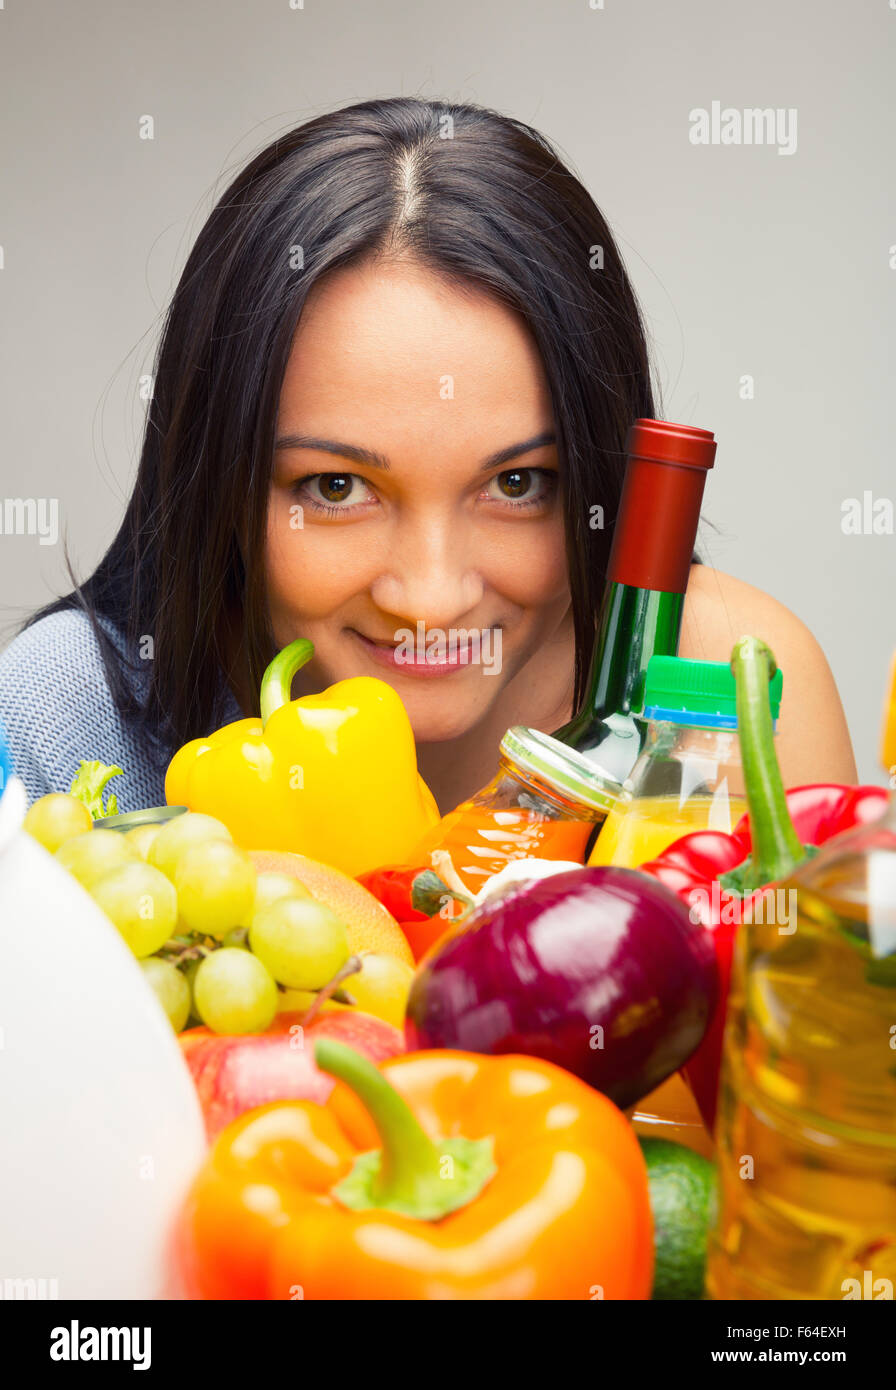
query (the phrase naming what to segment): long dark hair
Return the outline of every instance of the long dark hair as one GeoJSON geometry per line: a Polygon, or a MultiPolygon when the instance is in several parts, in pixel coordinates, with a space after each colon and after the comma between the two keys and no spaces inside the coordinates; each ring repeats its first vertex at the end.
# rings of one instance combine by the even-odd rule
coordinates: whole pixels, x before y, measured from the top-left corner
{"type": "Polygon", "coordinates": [[[296,327],[309,291],[326,271],[375,255],[411,257],[447,278],[484,288],[518,311],[534,334],[550,387],[560,461],[575,639],[574,702],[583,697],[623,471],[625,434],[634,418],[655,416],[645,333],[635,296],[608,225],[589,194],[543,135],[518,121],[478,105],[399,98],[364,102],[318,117],[279,137],[250,162],[221,196],[192,248],[163,325],[136,484],[119,531],[92,576],[31,617],[29,624],[54,611],[81,606],[92,619],[116,706],[146,734],[170,747],[211,731],[219,717],[222,674],[256,690],[275,649],[265,596],[264,534],[279,394],[296,327]],[[134,670],[98,620],[111,620],[131,652],[152,636],[151,675],[138,698],[129,676],[134,670]],[[236,635],[240,671],[228,667],[227,631],[236,635]],[[590,526],[592,505],[604,507],[605,529],[590,526]]]}

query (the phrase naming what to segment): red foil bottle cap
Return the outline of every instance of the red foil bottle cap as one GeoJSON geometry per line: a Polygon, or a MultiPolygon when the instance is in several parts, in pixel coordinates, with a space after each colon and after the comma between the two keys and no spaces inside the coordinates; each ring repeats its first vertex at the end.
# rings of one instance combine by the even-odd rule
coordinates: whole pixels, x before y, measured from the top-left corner
{"type": "Polygon", "coordinates": [[[626,445],[628,461],[608,569],[608,581],[661,591],[683,593],[686,589],[707,471],[713,467],[717,445],[712,431],[660,420],[637,419],[630,428],[626,445]]]}

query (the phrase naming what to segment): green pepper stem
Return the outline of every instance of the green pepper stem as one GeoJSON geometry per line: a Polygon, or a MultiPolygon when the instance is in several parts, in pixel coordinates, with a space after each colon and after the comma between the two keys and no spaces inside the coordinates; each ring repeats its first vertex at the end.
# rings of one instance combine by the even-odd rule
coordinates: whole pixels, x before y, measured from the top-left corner
{"type": "Polygon", "coordinates": [[[731,656],[731,667],[735,677],[738,732],[749,813],[752,849],[742,885],[744,893],[785,877],[807,856],[788,811],[785,790],[774,747],[774,735],[768,688],[777,668],[774,656],[766,644],[757,638],[743,637],[736,643],[731,656]]]}
{"type": "Polygon", "coordinates": [[[373,1121],[382,1142],[382,1150],[360,1155],[350,1174],[332,1189],[334,1197],[355,1211],[382,1207],[424,1220],[436,1220],[473,1200],[495,1171],[491,1140],[469,1140],[459,1137],[440,1141],[438,1147],[428,1138],[408,1105],[372,1062],[353,1049],[328,1037],[316,1041],[314,1053],[317,1067],[343,1081],[361,1101],[373,1121]]]}
{"type": "Polygon", "coordinates": [[[376,1186],[377,1195],[383,1199],[391,1197],[410,1203],[417,1197],[420,1184],[439,1180],[439,1154],[408,1106],[373,1063],[349,1046],[329,1039],[320,1039],[315,1046],[315,1060],[321,1069],[345,1082],[362,1102],[375,1125],[383,1145],[381,1167],[376,1186]]]}
{"type": "Polygon", "coordinates": [[[291,702],[291,688],[293,679],[298,670],[311,658],[314,652],[313,643],[306,639],[297,639],[281,650],[269,664],[262,679],[260,693],[260,708],[262,723],[264,727],[275,710],[291,702]]]}

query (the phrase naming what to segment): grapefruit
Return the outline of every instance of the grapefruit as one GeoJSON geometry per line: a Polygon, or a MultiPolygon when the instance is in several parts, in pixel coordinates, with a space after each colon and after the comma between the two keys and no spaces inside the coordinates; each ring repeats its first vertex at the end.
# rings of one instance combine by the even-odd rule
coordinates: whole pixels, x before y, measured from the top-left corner
{"type": "Polygon", "coordinates": [[[315,899],[331,909],[346,926],[351,953],[371,952],[391,955],[413,967],[414,958],[409,942],[395,919],[371,893],[354,879],[340,870],[300,854],[286,851],[249,851],[249,856],[259,874],[273,872],[287,874],[302,883],[315,899]]]}

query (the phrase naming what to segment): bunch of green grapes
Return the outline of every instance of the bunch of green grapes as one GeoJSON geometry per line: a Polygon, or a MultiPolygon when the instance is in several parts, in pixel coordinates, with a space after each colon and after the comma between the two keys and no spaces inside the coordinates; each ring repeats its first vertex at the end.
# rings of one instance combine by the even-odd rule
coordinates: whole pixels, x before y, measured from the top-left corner
{"type": "Polygon", "coordinates": [[[213,817],[188,811],[162,824],[145,824],[123,832],[95,825],[87,808],[74,797],[56,792],[37,800],[27,813],[24,827],[81,883],[117,929],[135,956],[176,1032],[191,1022],[202,1022],[217,1033],[259,1033],[273,1022],[283,990],[319,991],[341,970],[351,955],[346,926],[330,909],[315,900],[299,881],[283,873],[257,873],[249,855],[234,844],[227,826],[213,817]]]}

